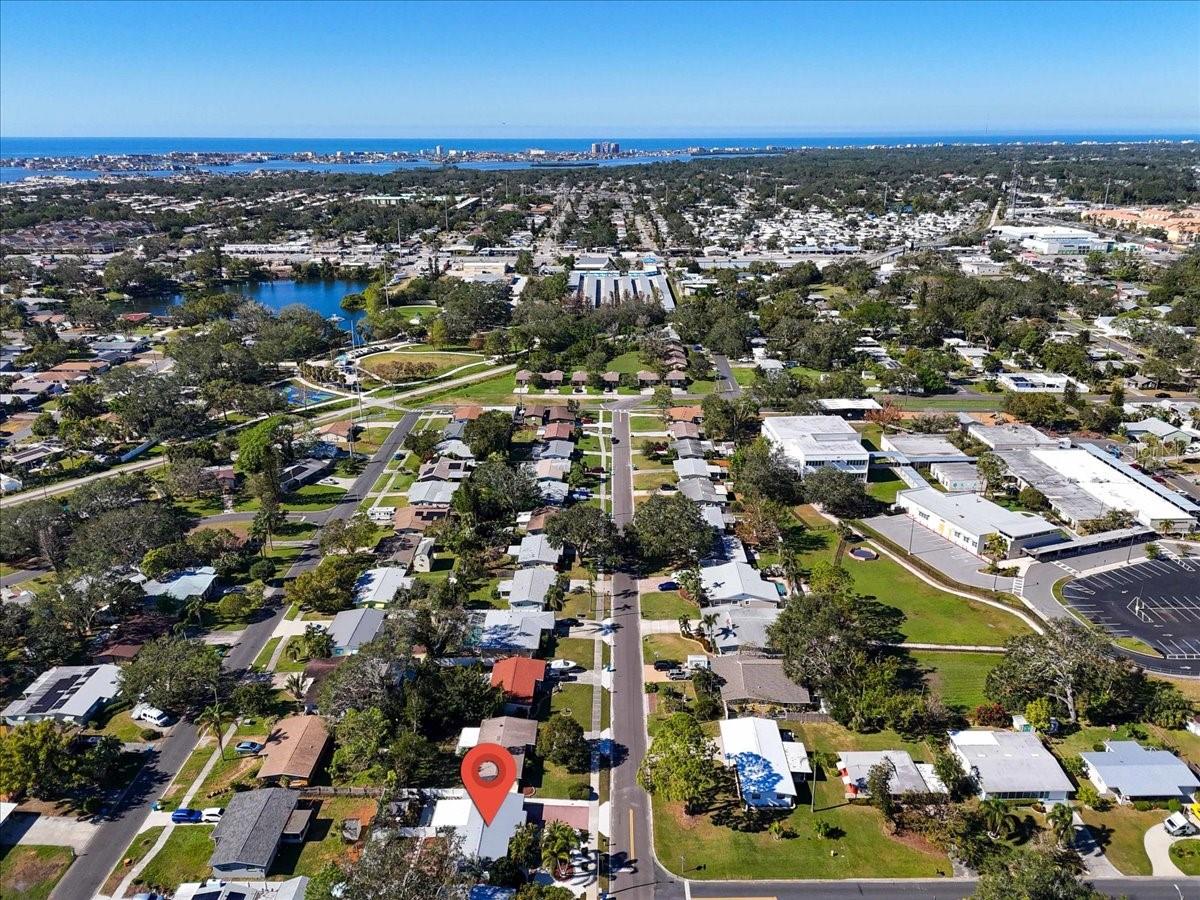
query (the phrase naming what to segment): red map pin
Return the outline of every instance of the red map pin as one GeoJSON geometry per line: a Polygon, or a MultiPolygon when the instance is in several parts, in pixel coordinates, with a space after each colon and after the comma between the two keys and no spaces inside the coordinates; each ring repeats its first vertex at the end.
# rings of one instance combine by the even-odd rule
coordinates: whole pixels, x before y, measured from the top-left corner
{"type": "Polygon", "coordinates": [[[516,779],[516,763],[510,752],[503,746],[492,743],[484,743],[471,748],[462,759],[461,773],[464,786],[487,826],[491,824],[502,805],[516,779]]]}

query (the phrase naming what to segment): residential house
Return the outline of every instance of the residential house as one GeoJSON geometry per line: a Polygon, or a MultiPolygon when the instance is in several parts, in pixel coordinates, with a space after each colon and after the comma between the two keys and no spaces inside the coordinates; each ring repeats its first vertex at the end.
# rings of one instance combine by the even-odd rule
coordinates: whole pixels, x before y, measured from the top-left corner
{"type": "Polygon", "coordinates": [[[884,750],[880,751],[843,751],[839,753],[837,761],[838,772],[845,787],[845,799],[861,799],[870,797],[868,783],[870,770],[883,762],[890,768],[889,793],[896,796],[911,792],[921,794],[944,792],[944,788],[932,773],[931,767],[924,772],[913,760],[908,752],[903,750],[884,750]]]}
{"type": "Polygon", "coordinates": [[[703,421],[703,410],[701,406],[697,405],[673,407],[668,410],[668,416],[671,422],[689,422],[698,425],[703,421]]]}
{"type": "Polygon", "coordinates": [[[508,750],[516,764],[516,779],[512,786],[511,791],[519,791],[525,755],[536,746],[538,723],[536,719],[523,718],[510,716],[499,716],[483,720],[478,727],[462,729],[457,748],[459,753],[463,753],[471,748],[480,744],[496,744],[508,750]]]}
{"type": "Polygon", "coordinates": [[[110,663],[87,666],[57,666],[45,671],[22,691],[21,697],[9,703],[0,714],[8,725],[49,720],[65,724],[84,725],[119,694],[121,676],[119,667],[110,663]]]}
{"type": "Polygon", "coordinates": [[[195,595],[208,600],[215,595],[219,578],[213,566],[201,566],[186,569],[167,575],[160,579],[148,580],[142,586],[148,598],[167,597],[180,603],[195,595]]]}
{"type": "Polygon", "coordinates": [[[700,439],[701,430],[698,425],[692,422],[672,422],[668,427],[668,431],[672,438],[676,440],[693,439],[700,439]]]}
{"type": "Polygon", "coordinates": [[[469,633],[467,642],[479,656],[487,658],[510,656],[531,657],[540,649],[544,633],[554,630],[555,622],[553,612],[524,609],[492,610],[469,612],[469,633]]]}
{"type": "Polygon", "coordinates": [[[325,458],[304,458],[284,468],[280,474],[280,487],[283,492],[290,493],[324,476],[333,469],[333,460],[325,458]]]}
{"type": "Polygon", "coordinates": [[[635,374],[638,381],[639,388],[644,389],[652,389],[658,386],[661,380],[659,375],[654,372],[646,370],[640,370],[635,374]]]}
{"type": "Polygon", "coordinates": [[[528,711],[536,702],[540,688],[546,680],[546,661],[517,656],[513,656],[497,661],[493,667],[490,682],[492,686],[501,688],[504,692],[508,707],[528,711]]]}
{"type": "Polygon", "coordinates": [[[619,388],[620,380],[620,373],[612,370],[604,372],[601,376],[601,381],[606,392],[614,392],[619,388]]]}
{"type": "Polygon", "coordinates": [[[314,431],[320,441],[332,444],[339,447],[348,446],[361,429],[357,424],[349,420],[340,420],[316,427],[314,431]]]}
{"type": "Polygon", "coordinates": [[[551,405],[546,409],[544,423],[551,424],[560,422],[575,423],[577,418],[575,414],[565,405],[551,405]]]}
{"type": "Polygon", "coordinates": [[[682,389],[686,387],[690,379],[684,371],[676,369],[667,373],[664,379],[665,383],[673,388],[682,389]]]}
{"type": "Polygon", "coordinates": [[[1104,752],[1086,752],[1079,754],[1086,765],[1087,776],[1102,794],[1113,794],[1121,804],[1140,800],[1165,800],[1176,799],[1186,803],[1200,786],[1200,781],[1186,763],[1174,754],[1166,750],[1149,749],[1133,741],[1104,741],[1104,752]]]}
{"type": "Polygon", "coordinates": [[[541,429],[541,435],[542,439],[547,441],[558,440],[564,440],[568,441],[573,440],[575,431],[574,423],[566,422],[554,422],[541,429]]]}
{"type": "Polygon", "coordinates": [[[360,648],[374,639],[381,629],[386,617],[383,610],[365,607],[337,612],[328,629],[333,641],[333,656],[348,656],[357,653],[360,648]]]}
{"type": "Polygon", "coordinates": [[[589,382],[589,376],[587,372],[581,370],[573,372],[571,379],[572,388],[577,392],[584,392],[589,382]]]}
{"type": "Polygon", "coordinates": [[[557,389],[561,387],[565,376],[564,372],[560,370],[551,370],[551,371],[540,373],[540,377],[547,387],[553,389],[557,389]]]}
{"type": "Polygon", "coordinates": [[[673,463],[673,468],[681,482],[690,479],[709,479],[712,473],[712,469],[705,460],[698,458],[686,458],[684,459],[676,459],[673,463]]]}
{"type": "Polygon", "coordinates": [[[517,830],[527,819],[523,795],[511,792],[501,805],[490,825],[485,823],[473,801],[463,791],[463,796],[444,796],[437,800],[427,827],[412,830],[417,836],[434,837],[447,829],[453,831],[457,839],[460,852],[469,859],[490,860],[500,859],[507,855],[509,843],[517,830]]]}
{"type": "Polygon", "coordinates": [[[678,489],[683,496],[695,503],[714,505],[724,505],[727,501],[727,492],[723,487],[719,487],[706,477],[690,477],[679,482],[678,489]]]}
{"type": "Polygon", "coordinates": [[[456,459],[444,457],[440,457],[423,463],[420,467],[416,481],[435,481],[460,482],[468,478],[474,465],[473,460],[456,459]]]}
{"type": "Polygon", "coordinates": [[[398,590],[411,588],[414,579],[406,576],[403,569],[389,566],[372,568],[362,573],[356,581],[353,593],[355,606],[381,608],[390,603],[398,590]]]}
{"type": "Polygon", "coordinates": [[[567,440],[551,440],[535,449],[535,456],[539,459],[560,459],[569,460],[575,452],[575,444],[567,440]]]}
{"type": "Polygon", "coordinates": [[[701,442],[695,439],[681,439],[672,443],[671,448],[679,459],[694,458],[703,458],[705,454],[704,448],[701,442]]]}
{"type": "Polygon", "coordinates": [[[966,772],[975,778],[981,798],[998,797],[1004,799],[1035,798],[1054,803],[1065,802],[1075,787],[1050,752],[1045,749],[1037,735],[1032,733],[983,730],[949,732],[950,749],[960,760],[966,772]]]}
{"type": "Polygon", "coordinates": [[[256,777],[261,781],[281,781],[292,786],[301,787],[310,784],[320,767],[331,740],[323,718],[317,715],[295,715],[278,720],[272,728],[261,753],[264,761],[256,777]]]}
{"type": "Polygon", "coordinates": [[[517,388],[528,388],[533,379],[533,373],[529,370],[523,369],[518,371],[517,371],[514,377],[517,388]]]}
{"type": "Polygon", "coordinates": [[[545,533],[524,536],[518,546],[508,548],[509,554],[516,557],[517,565],[521,567],[542,566],[556,567],[562,556],[562,550],[551,545],[545,533]]]}
{"type": "Polygon", "coordinates": [[[776,583],[764,579],[757,569],[745,562],[731,561],[715,565],[701,567],[700,574],[703,589],[709,603],[716,605],[725,605],[729,604],[778,605],[782,598],[776,583]]]}
{"type": "Polygon", "coordinates": [[[172,893],[173,900],[304,900],[309,880],[307,876],[299,876],[283,881],[262,882],[232,881],[216,878],[201,882],[186,882],[178,885],[172,893]]]}
{"type": "Polygon", "coordinates": [[[449,506],[459,485],[455,481],[427,480],[414,482],[409,488],[407,493],[409,504],[417,506],[427,505],[440,506],[449,506]]]}
{"type": "Polygon", "coordinates": [[[719,723],[722,752],[725,765],[735,770],[740,798],[747,807],[766,808],[789,808],[795,805],[797,793],[791,769],[778,726],[774,721],[756,717],[734,719],[723,719],[719,723]]]}
{"type": "Polygon", "coordinates": [[[468,422],[476,420],[483,414],[484,410],[482,406],[475,404],[464,404],[454,408],[452,415],[452,422],[468,422]]]}
{"type": "Polygon", "coordinates": [[[215,847],[209,862],[214,871],[221,877],[264,879],[274,861],[285,832],[293,833],[296,823],[292,817],[298,812],[311,814],[311,810],[297,810],[299,792],[278,788],[266,788],[234,793],[212,835],[215,847]]]}
{"type": "Polygon", "coordinates": [[[419,506],[409,506],[396,508],[393,518],[393,527],[398,534],[422,534],[431,526],[447,518],[450,510],[449,505],[426,504],[419,506]]]}
{"type": "Polygon", "coordinates": [[[538,565],[519,569],[514,572],[512,578],[500,582],[498,586],[499,593],[507,598],[511,609],[530,608],[540,610],[545,608],[547,594],[557,581],[558,572],[552,567],[538,565]]]}
{"type": "Polygon", "coordinates": [[[767,632],[770,626],[778,619],[780,611],[777,605],[744,605],[739,602],[706,607],[703,612],[717,616],[717,622],[712,631],[712,641],[720,654],[762,654],[769,645],[767,632]]]}
{"type": "Polygon", "coordinates": [[[796,711],[808,710],[815,706],[809,688],[797,684],[784,673],[782,660],[776,658],[744,656],[739,654],[719,656],[711,660],[710,667],[720,680],[721,697],[727,711],[732,709],[741,710],[759,708],[783,708],[796,711]]]}

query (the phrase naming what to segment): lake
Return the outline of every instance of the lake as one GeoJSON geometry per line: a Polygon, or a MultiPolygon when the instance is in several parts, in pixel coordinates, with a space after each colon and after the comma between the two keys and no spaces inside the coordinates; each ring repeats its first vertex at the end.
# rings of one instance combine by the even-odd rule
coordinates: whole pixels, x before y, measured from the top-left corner
{"type": "MultiPolygon", "coordinates": [[[[332,315],[340,316],[344,321],[339,324],[347,329],[350,321],[356,321],[362,314],[350,315],[341,309],[340,302],[346,294],[364,291],[370,282],[341,279],[302,281],[288,279],[269,281],[232,283],[224,286],[223,290],[230,293],[238,293],[276,311],[290,305],[299,304],[309,307],[327,318],[332,315]]],[[[181,294],[138,302],[130,304],[130,309],[158,314],[166,314],[183,299],[181,294]]]]}

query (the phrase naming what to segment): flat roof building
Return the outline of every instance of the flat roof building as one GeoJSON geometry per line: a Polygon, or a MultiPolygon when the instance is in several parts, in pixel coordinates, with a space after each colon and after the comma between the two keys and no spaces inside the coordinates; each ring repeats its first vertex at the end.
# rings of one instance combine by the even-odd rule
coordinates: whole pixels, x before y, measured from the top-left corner
{"type": "Polygon", "coordinates": [[[937,463],[966,463],[972,458],[953,444],[944,436],[936,434],[885,434],[881,437],[880,446],[882,450],[900,454],[911,465],[925,465],[937,463]]]}
{"type": "Polygon", "coordinates": [[[930,488],[900,491],[895,504],[921,525],[979,556],[983,556],[987,539],[994,534],[1000,535],[1008,546],[1008,555],[1012,556],[1022,549],[1055,543],[1064,539],[1059,527],[1039,516],[1018,514],[975,494],[949,494],[930,488]]]}
{"type": "Polygon", "coordinates": [[[1189,799],[1200,786],[1200,781],[1185,762],[1169,751],[1148,749],[1133,741],[1104,741],[1104,752],[1084,752],[1080,754],[1086,765],[1088,777],[1101,793],[1111,793],[1124,803],[1141,799],[1189,799]]]}
{"type": "Polygon", "coordinates": [[[998,797],[1002,799],[1035,798],[1064,803],[1075,787],[1053,756],[1034,733],[982,730],[949,732],[950,748],[959,758],[966,772],[975,778],[981,798],[998,797]]]}
{"type": "Polygon", "coordinates": [[[790,463],[802,471],[815,469],[827,465],[846,471],[866,481],[870,457],[855,430],[837,415],[768,417],[763,421],[762,432],[771,444],[779,448],[790,463]]]}
{"type": "Polygon", "coordinates": [[[967,426],[967,434],[971,437],[995,451],[1041,447],[1059,447],[1059,442],[1029,425],[1018,423],[1011,423],[999,425],[986,425],[975,421],[967,426]]]}

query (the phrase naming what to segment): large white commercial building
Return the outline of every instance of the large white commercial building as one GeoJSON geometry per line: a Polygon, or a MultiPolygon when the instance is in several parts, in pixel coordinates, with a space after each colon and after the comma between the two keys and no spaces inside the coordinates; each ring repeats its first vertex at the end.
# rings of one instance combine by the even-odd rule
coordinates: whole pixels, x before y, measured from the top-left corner
{"type": "Polygon", "coordinates": [[[769,417],[763,421],[762,433],[773,445],[780,448],[789,462],[802,471],[814,469],[829,465],[848,472],[865,481],[867,477],[870,455],[863,445],[857,432],[840,417],[828,415],[769,417]]]}
{"type": "Polygon", "coordinates": [[[1196,529],[1200,506],[1096,448],[1087,446],[1071,448],[1032,448],[1017,452],[999,453],[1009,472],[1021,487],[1028,485],[1042,491],[1058,515],[1074,525],[1115,510],[1127,510],[1140,525],[1162,532],[1187,532],[1196,529]]]}
{"type": "Polygon", "coordinates": [[[1064,539],[1059,528],[1041,517],[1016,513],[974,494],[948,494],[932,488],[900,491],[895,503],[919,524],[977,555],[983,556],[986,540],[992,535],[1000,535],[1008,546],[1008,556],[1014,556],[1021,550],[1059,542],[1064,539]]]}

